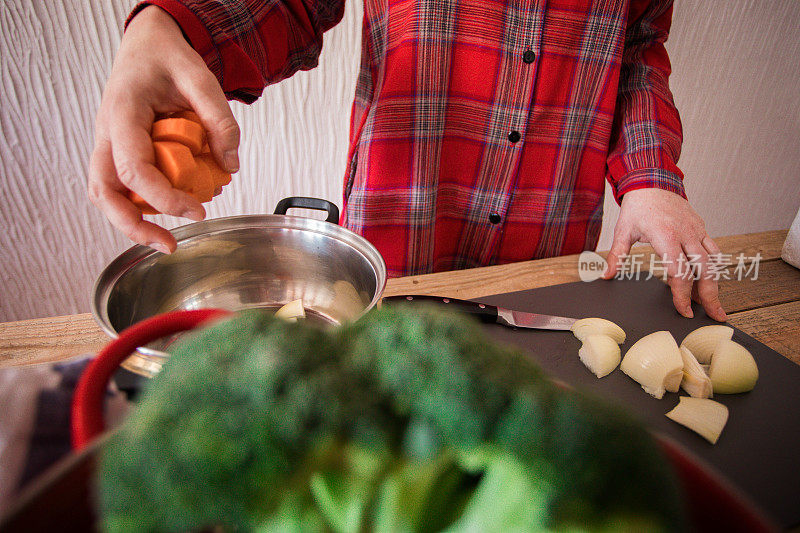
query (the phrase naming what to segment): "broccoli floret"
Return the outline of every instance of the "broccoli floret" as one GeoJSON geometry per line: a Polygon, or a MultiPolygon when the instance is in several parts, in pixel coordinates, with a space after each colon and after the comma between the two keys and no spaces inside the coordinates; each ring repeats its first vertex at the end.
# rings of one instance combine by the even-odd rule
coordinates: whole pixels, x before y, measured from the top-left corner
{"type": "Polygon", "coordinates": [[[418,431],[426,427],[438,437],[432,441],[460,447],[478,445],[489,437],[498,417],[518,387],[532,387],[544,382],[541,371],[526,359],[512,356],[512,352],[490,343],[481,335],[477,334],[475,323],[427,306],[416,307],[412,310],[397,306],[383,309],[344,329],[341,334],[347,355],[360,374],[373,375],[382,393],[391,398],[395,412],[409,418],[418,431]]]}
{"type": "Polygon", "coordinates": [[[549,529],[624,529],[647,525],[649,529],[678,530],[683,527],[682,510],[673,478],[647,432],[629,416],[587,396],[555,387],[525,355],[487,341],[473,321],[436,308],[395,306],[374,311],[357,323],[330,332],[301,323],[288,324],[259,311],[243,312],[182,342],[144,393],[134,412],[104,449],[99,470],[99,491],[103,526],[110,531],[182,531],[212,527],[248,531],[491,531],[549,529]]]}
{"type": "Polygon", "coordinates": [[[677,487],[648,433],[626,413],[589,396],[560,388],[545,379],[540,369],[529,358],[515,350],[493,344],[476,332],[475,323],[434,308],[418,306],[385,308],[348,328],[342,334],[348,344],[350,357],[363,361],[363,371],[376,376],[382,391],[394,400],[396,410],[410,417],[413,427],[426,427],[433,436],[426,439],[433,448],[426,451],[434,454],[438,445],[465,451],[488,441],[510,451],[531,466],[538,478],[545,478],[553,489],[546,497],[548,514],[544,526],[552,527],[570,525],[603,527],[610,520],[637,522],[640,516],[652,516],[668,530],[680,529],[683,515],[677,487]]]}
{"type": "MultiPolygon", "coordinates": [[[[604,529],[615,522],[633,524],[648,516],[666,532],[683,529],[683,512],[677,487],[663,458],[645,429],[625,412],[580,393],[553,387],[540,389],[537,394],[519,394],[497,425],[495,440],[527,463],[540,465],[542,477],[550,478],[555,490],[550,494],[547,525],[568,525],[604,529]]],[[[651,525],[650,530],[659,530],[651,525]]]]}
{"type": "Polygon", "coordinates": [[[251,311],[202,332],[178,346],[157,377],[150,383],[131,417],[105,450],[100,484],[109,531],[186,530],[217,523],[237,529],[251,529],[280,502],[279,488],[291,483],[299,465],[315,443],[332,435],[380,442],[388,438],[392,420],[384,406],[360,383],[363,379],[340,366],[331,343],[336,340],[322,330],[300,324],[288,324],[259,311],[251,311]],[[119,484],[133,489],[130,493],[119,489],[119,484]]]}

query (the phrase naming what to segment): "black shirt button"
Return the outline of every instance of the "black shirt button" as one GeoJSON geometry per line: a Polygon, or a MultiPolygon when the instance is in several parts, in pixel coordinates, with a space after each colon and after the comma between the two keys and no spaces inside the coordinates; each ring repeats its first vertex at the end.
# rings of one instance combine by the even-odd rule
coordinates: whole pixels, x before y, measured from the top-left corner
{"type": "Polygon", "coordinates": [[[511,143],[515,143],[518,142],[521,138],[521,134],[517,131],[513,131],[508,135],[508,139],[511,143]]]}
{"type": "Polygon", "coordinates": [[[530,64],[534,62],[536,56],[534,52],[530,50],[528,50],[523,53],[523,61],[528,64],[530,64]]]}
{"type": "Polygon", "coordinates": [[[494,212],[489,215],[489,221],[493,224],[497,224],[501,221],[501,217],[498,213],[494,212]]]}

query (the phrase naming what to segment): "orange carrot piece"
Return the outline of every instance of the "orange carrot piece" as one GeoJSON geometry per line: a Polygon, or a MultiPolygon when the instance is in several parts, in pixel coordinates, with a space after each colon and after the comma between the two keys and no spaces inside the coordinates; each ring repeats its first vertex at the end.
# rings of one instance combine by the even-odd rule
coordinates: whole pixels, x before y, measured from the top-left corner
{"type": "Polygon", "coordinates": [[[194,122],[198,124],[202,125],[202,122],[199,117],[195,112],[188,110],[180,111],[171,114],[169,118],[183,118],[194,122]]]}
{"type": "Polygon", "coordinates": [[[209,153],[202,153],[196,157],[196,161],[202,161],[207,165],[210,170],[215,186],[223,186],[228,185],[231,181],[231,174],[223,170],[216,162],[213,156],[209,153]]]}
{"type": "Polygon", "coordinates": [[[203,160],[198,158],[196,161],[197,169],[194,175],[193,185],[189,192],[201,203],[207,202],[212,200],[214,196],[215,185],[213,180],[212,173],[208,166],[203,160]]]}
{"type": "Polygon", "coordinates": [[[153,144],[155,155],[156,166],[167,178],[174,188],[187,191],[192,187],[194,175],[196,172],[197,165],[189,148],[182,144],[174,142],[154,142],[153,144]]]}
{"type": "MultiPolygon", "coordinates": [[[[210,152],[206,134],[197,115],[191,111],[181,111],[158,120],[153,124],[152,137],[157,168],[165,175],[174,188],[182,190],[204,203],[212,200],[214,196],[220,193],[223,186],[231,182],[231,176],[217,164],[210,152]]],[[[139,196],[131,192],[129,198],[146,214],[158,213],[139,196]]]]}
{"type": "Polygon", "coordinates": [[[128,196],[132,203],[144,214],[150,215],[159,214],[159,212],[148,203],[139,195],[133,191],[129,191],[128,196]]]}
{"type": "Polygon", "coordinates": [[[190,148],[193,155],[199,154],[205,142],[205,132],[203,128],[200,124],[184,118],[167,118],[153,122],[152,133],[152,139],[156,142],[177,142],[185,145],[190,148]]]}

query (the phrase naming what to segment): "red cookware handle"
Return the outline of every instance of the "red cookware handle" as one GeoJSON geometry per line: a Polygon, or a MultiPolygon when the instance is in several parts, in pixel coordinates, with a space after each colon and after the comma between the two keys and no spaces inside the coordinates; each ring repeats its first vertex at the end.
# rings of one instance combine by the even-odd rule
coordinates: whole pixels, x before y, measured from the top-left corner
{"type": "Polygon", "coordinates": [[[111,377],[125,359],[138,348],[163,337],[195,328],[207,322],[229,316],[231,312],[218,309],[200,309],[196,310],[175,311],[155,316],[138,323],[124,330],[117,339],[108,344],[88,366],[83,373],[79,381],[73,397],[71,414],[72,424],[72,445],[75,450],[81,449],[102,433],[105,427],[103,414],[104,396],[111,377]]]}

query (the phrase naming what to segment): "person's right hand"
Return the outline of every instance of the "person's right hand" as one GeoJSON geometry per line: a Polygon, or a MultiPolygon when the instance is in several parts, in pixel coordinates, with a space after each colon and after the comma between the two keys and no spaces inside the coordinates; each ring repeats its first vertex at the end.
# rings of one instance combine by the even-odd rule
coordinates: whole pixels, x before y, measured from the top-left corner
{"type": "Polygon", "coordinates": [[[127,191],[134,191],[161,213],[201,220],[206,216],[203,206],[189,194],[172,187],[166,177],[155,168],[151,129],[156,116],[180,110],[194,110],[207,130],[210,149],[220,166],[230,172],[238,171],[239,128],[218,81],[201,58],[186,41],[179,27],[169,14],[155,6],[148,6],[138,13],[130,23],[123,37],[104,91],[95,126],[95,146],[91,157],[88,182],[88,195],[93,204],[101,210],[112,224],[134,241],[166,253],[173,252],[178,244],[168,230],[142,219],[142,213],[128,198],[127,191]]]}

